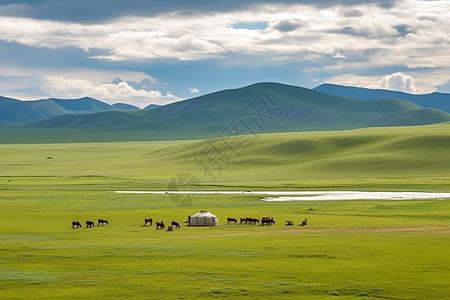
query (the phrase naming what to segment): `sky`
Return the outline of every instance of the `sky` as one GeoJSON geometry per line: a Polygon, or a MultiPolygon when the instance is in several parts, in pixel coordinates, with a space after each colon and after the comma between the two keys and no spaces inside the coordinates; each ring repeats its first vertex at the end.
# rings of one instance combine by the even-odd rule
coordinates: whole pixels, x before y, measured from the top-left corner
{"type": "Polygon", "coordinates": [[[435,92],[450,92],[450,1],[324,0],[289,1],[185,0],[120,0],[0,0],[0,95],[23,100],[91,97],[110,103],[127,103],[142,107],[151,104],[165,104],[225,89],[242,87],[258,82],[276,82],[310,88],[326,83],[395,90],[419,94],[435,92]]]}

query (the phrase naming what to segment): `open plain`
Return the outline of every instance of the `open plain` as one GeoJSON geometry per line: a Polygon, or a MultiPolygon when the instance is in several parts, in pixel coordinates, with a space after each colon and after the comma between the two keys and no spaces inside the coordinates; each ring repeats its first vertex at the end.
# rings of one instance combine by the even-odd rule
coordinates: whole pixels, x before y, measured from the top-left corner
{"type": "Polygon", "coordinates": [[[375,128],[337,132],[286,133],[261,135],[238,157],[232,157],[232,149],[220,148],[229,156],[228,165],[213,173],[201,168],[195,158],[210,141],[31,144],[0,144],[0,288],[4,299],[40,298],[137,299],[196,299],[253,297],[321,299],[447,299],[449,294],[450,200],[382,200],[264,202],[256,194],[202,194],[197,191],[230,190],[281,190],[285,191],[336,190],[449,192],[450,181],[448,148],[450,144],[449,124],[416,127],[375,128]],[[220,225],[216,227],[190,227],[182,223],[199,210],[207,210],[218,216],[220,225]],[[276,223],[269,226],[226,223],[227,218],[272,216],[276,223]],[[193,190],[187,198],[174,198],[169,194],[120,194],[113,191],[178,190],[193,190]],[[183,226],[171,232],[155,229],[155,224],[144,226],[144,219],[151,217],[155,221],[177,221],[183,226]],[[179,187],[173,185],[173,178],[185,178],[187,173],[199,180],[178,181],[179,187]],[[97,226],[97,218],[107,219],[110,224],[97,226]],[[80,221],[82,228],[72,228],[72,221],[80,221]],[[95,221],[95,226],[86,228],[85,220],[95,221]],[[297,226],[305,218],[309,218],[307,226],[297,226]],[[287,220],[293,220],[294,226],[285,226],[287,220]]]}

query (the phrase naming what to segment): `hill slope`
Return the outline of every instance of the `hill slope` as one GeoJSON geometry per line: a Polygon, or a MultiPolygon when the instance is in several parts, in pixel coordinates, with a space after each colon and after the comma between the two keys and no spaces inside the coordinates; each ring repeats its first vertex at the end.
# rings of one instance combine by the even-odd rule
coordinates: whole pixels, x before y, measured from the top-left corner
{"type": "Polygon", "coordinates": [[[432,109],[426,109],[400,99],[383,99],[368,102],[331,95],[304,88],[274,83],[260,83],[241,88],[221,91],[148,110],[125,112],[105,112],[83,115],[63,115],[25,126],[14,130],[30,133],[27,137],[32,138],[32,131],[51,135],[58,140],[68,140],[72,138],[83,141],[146,140],[195,139],[275,132],[313,131],[322,130],[340,130],[378,126],[399,126],[429,124],[450,121],[450,114],[432,109]]]}
{"type": "Polygon", "coordinates": [[[10,98],[0,97],[0,125],[14,125],[30,123],[65,114],[84,114],[116,110],[139,110],[139,108],[126,104],[118,104],[110,105],[95,99],[86,97],[79,99],[69,99],[65,100],[52,98],[32,101],[22,101],[10,98]]]}
{"type": "Polygon", "coordinates": [[[222,185],[248,187],[252,184],[266,186],[281,186],[307,189],[317,184],[330,187],[339,186],[341,190],[347,183],[350,189],[364,189],[366,185],[386,189],[413,190],[418,186],[434,183],[434,188],[448,190],[448,167],[450,163],[450,123],[433,125],[380,128],[367,128],[348,131],[280,133],[258,135],[239,155],[222,139],[192,142],[153,151],[147,154],[148,160],[144,165],[160,162],[165,166],[169,175],[180,173],[192,173],[205,183],[213,183],[212,188],[222,185]],[[206,160],[206,150],[211,148],[211,144],[220,155],[216,157],[226,157],[208,165],[198,163],[206,160]],[[212,167],[206,170],[206,166],[212,167]]]}
{"type": "Polygon", "coordinates": [[[422,107],[439,109],[443,111],[450,112],[450,94],[440,93],[436,92],[428,94],[417,95],[394,91],[379,89],[371,89],[338,85],[332,84],[323,84],[313,89],[314,90],[338,96],[345,97],[367,101],[368,100],[372,100],[390,98],[402,99],[418,105],[422,107]]]}

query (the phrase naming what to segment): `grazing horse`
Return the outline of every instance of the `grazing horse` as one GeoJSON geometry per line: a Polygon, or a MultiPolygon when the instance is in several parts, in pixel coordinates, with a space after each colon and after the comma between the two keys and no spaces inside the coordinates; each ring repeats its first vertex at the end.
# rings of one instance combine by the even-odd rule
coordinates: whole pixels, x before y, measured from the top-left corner
{"type": "Polygon", "coordinates": [[[260,223],[259,219],[253,218],[247,218],[247,222],[250,224],[256,225],[254,224],[259,223],[260,223]]]}
{"type": "Polygon", "coordinates": [[[103,219],[98,219],[98,226],[101,224],[103,227],[104,223],[109,224],[107,220],[103,219]]]}
{"type": "Polygon", "coordinates": [[[275,221],[272,219],[267,218],[263,218],[261,221],[261,225],[267,224],[270,225],[275,224],[275,221]]]}
{"type": "Polygon", "coordinates": [[[237,223],[237,219],[236,218],[232,218],[228,217],[227,219],[227,223],[233,223],[231,222],[236,223],[237,223]]]}
{"type": "Polygon", "coordinates": [[[78,221],[72,221],[72,228],[76,228],[74,227],[78,228],[82,227],[80,222],[78,221]]]}
{"type": "Polygon", "coordinates": [[[275,224],[275,222],[273,218],[274,217],[263,217],[261,221],[261,225],[268,224],[268,225],[275,224]]]}
{"type": "Polygon", "coordinates": [[[87,220],[86,223],[86,227],[88,227],[89,228],[94,226],[94,222],[92,221],[87,220]]]}
{"type": "Polygon", "coordinates": [[[301,226],[306,226],[308,223],[307,218],[305,218],[300,225],[301,226]]]}
{"type": "Polygon", "coordinates": [[[164,222],[162,221],[160,222],[156,222],[156,229],[164,229],[165,227],[164,222]]]}
{"type": "Polygon", "coordinates": [[[181,228],[181,227],[178,222],[174,221],[171,222],[171,227],[180,228],[181,228]]]}
{"type": "Polygon", "coordinates": [[[151,227],[153,222],[152,218],[148,218],[150,219],[144,219],[145,223],[144,225],[145,227],[147,223],[151,223],[150,224],[151,227]]]}
{"type": "Polygon", "coordinates": [[[247,218],[243,217],[241,217],[240,220],[240,224],[245,223],[246,223],[247,218]]]}

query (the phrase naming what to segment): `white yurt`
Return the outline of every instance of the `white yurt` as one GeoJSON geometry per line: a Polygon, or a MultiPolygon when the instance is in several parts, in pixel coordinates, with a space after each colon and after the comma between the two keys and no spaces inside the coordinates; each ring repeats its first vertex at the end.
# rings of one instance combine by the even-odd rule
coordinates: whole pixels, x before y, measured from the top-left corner
{"type": "Polygon", "coordinates": [[[189,225],[192,226],[215,226],[219,225],[217,216],[216,216],[211,213],[207,211],[201,211],[196,214],[192,216],[189,217],[189,225]]]}

